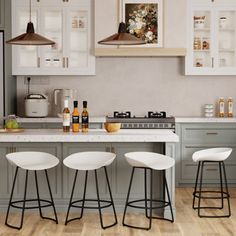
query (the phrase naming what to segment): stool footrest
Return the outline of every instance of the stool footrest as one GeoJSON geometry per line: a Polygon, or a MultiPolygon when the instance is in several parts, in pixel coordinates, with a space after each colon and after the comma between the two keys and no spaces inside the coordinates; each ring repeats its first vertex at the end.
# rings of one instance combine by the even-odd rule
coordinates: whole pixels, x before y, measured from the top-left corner
{"type": "MultiPolygon", "coordinates": [[[[51,201],[47,200],[39,199],[40,203],[40,204],[40,208],[44,208],[49,207],[53,205],[51,201]],[[41,203],[48,203],[45,205],[41,205],[41,203]]],[[[15,205],[21,203],[22,203],[25,201],[24,200],[20,200],[18,201],[12,201],[10,204],[11,207],[19,209],[23,209],[23,207],[21,206],[15,205]]],[[[38,209],[39,207],[39,206],[25,206],[24,210],[25,209],[38,209]]],[[[28,199],[24,202],[37,202],[38,204],[38,199],[28,199]]]]}
{"type": "MultiPolygon", "coordinates": [[[[129,201],[127,204],[127,206],[134,208],[141,209],[148,209],[150,210],[151,208],[147,206],[148,207],[135,205],[135,203],[138,203],[145,202],[145,200],[145,199],[141,199],[137,200],[129,201]]],[[[166,201],[160,200],[152,200],[153,204],[154,203],[160,203],[163,205],[159,206],[152,206],[152,209],[157,209],[164,208],[170,205],[170,203],[166,201]]],[[[150,202],[151,200],[149,199],[146,200],[148,202],[150,202]]]]}
{"type": "MultiPolygon", "coordinates": [[[[97,206],[90,206],[74,205],[77,203],[83,203],[83,200],[79,200],[71,202],[71,207],[79,208],[82,209],[82,208],[87,209],[98,209],[100,208],[97,206]]],[[[106,208],[112,206],[112,202],[107,200],[99,200],[100,203],[107,203],[104,205],[99,207],[102,208],[100,209],[106,208]]],[[[98,200],[96,199],[86,199],[84,200],[85,204],[87,202],[98,202],[98,200]]]]}
{"type": "MultiPolygon", "coordinates": [[[[221,196],[217,197],[211,196],[213,197],[209,196],[202,196],[202,194],[211,193],[216,193],[221,194],[221,191],[215,191],[211,190],[213,191],[201,191],[201,197],[203,199],[222,199],[222,198],[226,199],[230,197],[230,193],[229,195],[228,193],[224,191],[222,192],[223,196],[223,197],[221,196]]],[[[193,196],[197,198],[199,198],[199,193],[200,191],[195,191],[194,193],[193,191],[193,196]]]]}

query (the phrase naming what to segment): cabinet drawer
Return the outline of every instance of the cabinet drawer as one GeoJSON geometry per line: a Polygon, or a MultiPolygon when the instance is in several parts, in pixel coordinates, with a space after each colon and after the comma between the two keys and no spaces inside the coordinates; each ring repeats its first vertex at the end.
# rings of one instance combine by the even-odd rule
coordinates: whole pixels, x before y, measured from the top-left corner
{"type": "MultiPolygon", "coordinates": [[[[204,165],[203,181],[204,183],[204,180],[210,180],[207,182],[218,183],[219,181],[219,165],[217,164],[210,164],[210,163],[204,165]]],[[[182,162],[182,166],[181,164],[182,170],[181,175],[182,179],[187,180],[193,180],[195,181],[197,170],[197,168],[198,164],[194,163],[186,162],[182,162]]],[[[236,163],[225,163],[226,173],[228,181],[229,180],[236,180],[236,163]]]]}
{"type": "Polygon", "coordinates": [[[208,127],[183,127],[182,130],[182,142],[185,143],[208,143],[221,144],[236,143],[236,124],[235,127],[224,127],[220,128],[208,127]]]}

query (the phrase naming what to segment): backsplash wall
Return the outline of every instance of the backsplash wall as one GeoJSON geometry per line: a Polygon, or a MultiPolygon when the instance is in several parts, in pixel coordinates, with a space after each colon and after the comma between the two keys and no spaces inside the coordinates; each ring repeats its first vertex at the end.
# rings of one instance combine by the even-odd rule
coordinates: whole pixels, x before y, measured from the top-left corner
{"type": "MultiPolygon", "coordinates": [[[[111,113],[115,110],[122,111],[130,110],[137,115],[143,115],[150,110],[158,111],[162,110],[166,110],[168,114],[176,116],[203,116],[203,105],[206,103],[215,103],[220,96],[227,97],[232,96],[236,102],[236,76],[184,76],[184,62],[183,58],[172,57],[170,58],[147,58],[96,58],[96,76],[80,76],[76,77],[68,76],[54,76],[48,77],[48,85],[32,85],[31,92],[40,92],[49,95],[50,104],[53,105],[53,90],[57,88],[77,88],[79,93],[79,105],[81,110],[82,100],[88,100],[88,107],[91,116],[103,116],[111,113]]],[[[27,86],[24,82],[24,77],[17,77],[17,84],[18,115],[24,115],[23,106],[24,97],[27,92],[27,86]]],[[[56,115],[51,112],[50,115],[56,115]]]]}

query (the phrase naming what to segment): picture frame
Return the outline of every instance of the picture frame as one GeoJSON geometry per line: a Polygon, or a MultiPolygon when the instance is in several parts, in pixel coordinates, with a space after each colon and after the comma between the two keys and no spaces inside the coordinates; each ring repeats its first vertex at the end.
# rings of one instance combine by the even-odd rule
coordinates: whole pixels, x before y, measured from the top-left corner
{"type": "MultiPolygon", "coordinates": [[[[141,47],[163,47],[163,0],[120,0],[120,22],[126,23],[127,28],[127,32],[132,34],[139,38],[141,38],[146,41],[146,44],[141,46],[141,47]]],[[[134,46],[139,48],[140,46],[134,46]]]]}

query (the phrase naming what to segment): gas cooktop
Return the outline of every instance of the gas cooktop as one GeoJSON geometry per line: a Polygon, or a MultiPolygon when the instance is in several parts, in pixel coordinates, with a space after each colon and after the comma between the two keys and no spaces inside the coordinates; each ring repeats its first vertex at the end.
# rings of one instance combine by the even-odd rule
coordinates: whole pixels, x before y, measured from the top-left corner
{"type": "Polygon", "coordinates": [[[170,129],[174,130],[175,128],[175,118],[172,116],[167,116],[165,111],[158,112],[154,112],[150,111],[143,117],[138,117],[134,115],[132,115],[130,111],[125,112],[121,112],[115,111],[113,115],[114,116],[107,116],[106,119],[107,122],[116,122],[121,123],[121,128],[124,129],[170,129]]]}

